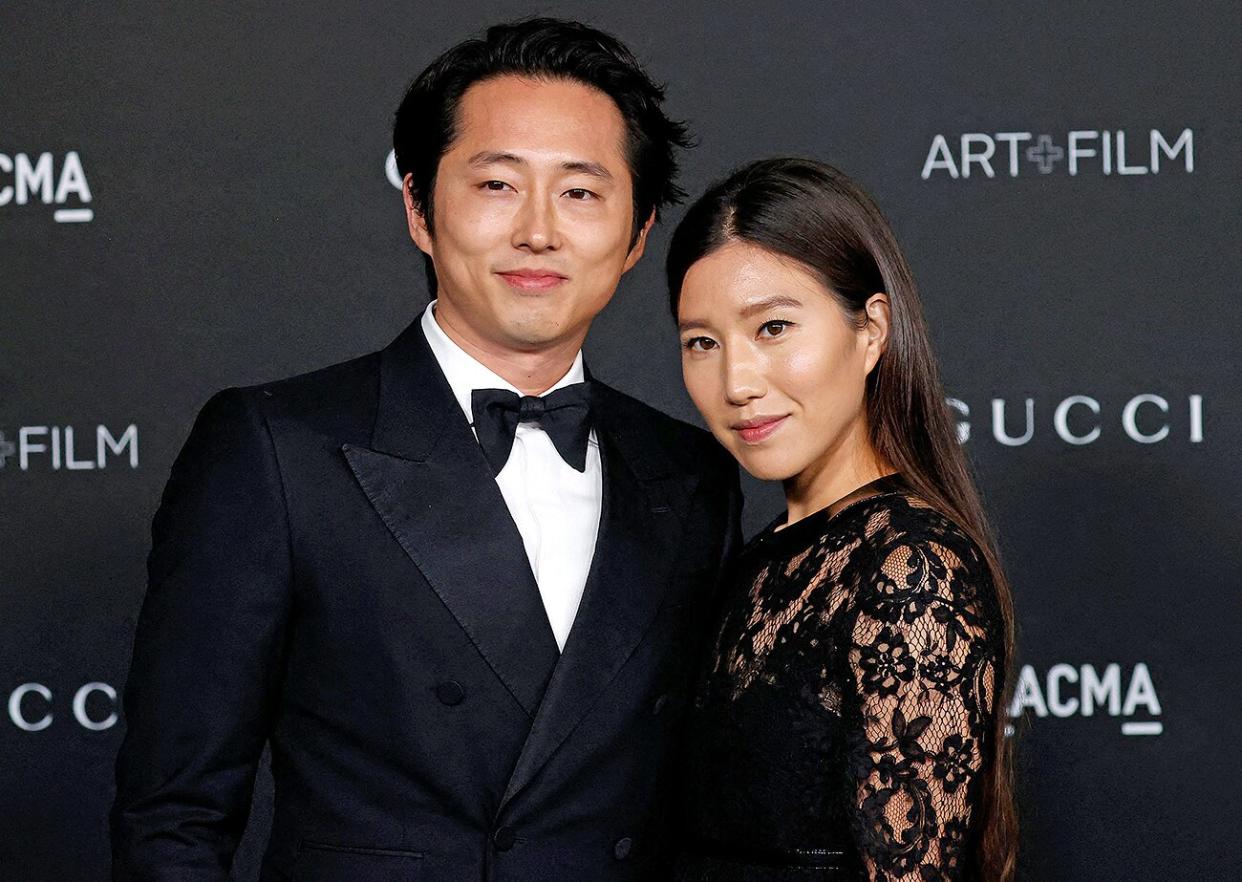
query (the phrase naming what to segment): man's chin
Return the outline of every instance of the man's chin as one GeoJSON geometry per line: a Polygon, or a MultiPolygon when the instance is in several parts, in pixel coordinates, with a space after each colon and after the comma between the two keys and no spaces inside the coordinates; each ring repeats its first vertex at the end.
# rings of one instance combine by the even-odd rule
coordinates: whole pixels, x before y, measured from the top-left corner
{"type": "Polygon", "coordinates": [[[533,322],[528,321],[511,324],[503,330],[513,348],[523,351],[539,351],[563,344],[567,340],[566,324],[548,321],[533,322]]]}
{"type": "Polygon", "coordinates": [[[536,353],[550,350],[565,343],[565,337],[554,335],[529,335],[525,336],[510,336],[508,345],[516,352],[536,353]]]}

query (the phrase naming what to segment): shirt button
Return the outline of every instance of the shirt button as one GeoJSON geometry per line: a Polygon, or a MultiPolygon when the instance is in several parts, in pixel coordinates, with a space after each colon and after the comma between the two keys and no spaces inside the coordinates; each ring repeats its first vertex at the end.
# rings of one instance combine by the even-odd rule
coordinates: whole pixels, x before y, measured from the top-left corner
{"type": "Polygon", "coordinates": [[[438,699],[445,705],[452,706],[460,704],[465,699],[465,694],[464,689],[459,682],[452,680],[447,680],[437,685],[435,690],[438,699]]]}
{"type": "Polygon", "coordinates": [[[666,706],[668,701],[668,694],[662,694],[657,697],[652,707],[652,714],[658,716],[662,713],[666,706]]]}
{"type": "Polygon", "coordinates": [[[614,855],[617,860],[624,860],[630,855],[633,844],[632,839],[628,837],[622,837],[615,842],[613,851],[614,855]]]}
{"type": "Polygon", "coordinates": [[[495,846],[498,851],[508,851],[513,847],[516,841],[516,835],[512,828],[506,826],[502,826],[495,831],[493,835],[493,841],[495,846]]]}

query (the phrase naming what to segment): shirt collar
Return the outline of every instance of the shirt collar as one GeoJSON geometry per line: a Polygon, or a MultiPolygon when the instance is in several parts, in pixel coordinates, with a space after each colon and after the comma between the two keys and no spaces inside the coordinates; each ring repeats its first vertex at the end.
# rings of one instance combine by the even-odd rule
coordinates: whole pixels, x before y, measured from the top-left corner
{"type": "MultiPolygon", "coordinates": [[[[421,327],[435,357],[468,421],[473,423],[471,394],[474,389],[505,389],[521,396],[521,391],[465,351],[442,330],[434,316],[436,300],[432,300],[424,311],[421,320],[421,327]]],[[[582,352],[579,350],[568,372],[543,394],[570,384],[585,381],[582,352]]]]}

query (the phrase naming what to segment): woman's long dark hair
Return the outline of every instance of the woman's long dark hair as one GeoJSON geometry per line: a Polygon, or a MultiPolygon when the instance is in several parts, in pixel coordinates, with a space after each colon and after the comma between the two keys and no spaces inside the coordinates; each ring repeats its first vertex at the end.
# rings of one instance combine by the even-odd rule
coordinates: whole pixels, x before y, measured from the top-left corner
{"type": "Polygon", "coordinates": [[[984,773],[981,834],[973,858],[980,876],[989,882],[1011,882],[1016,870],[1017,819],[1014,799],[1012,741],[1004,735],[1012,686],[1014,623],[1011,592],[998,557],[996,544],[946,402],[915,282],[888,222],[868,195],[843,173],[824,163],[802,158],[773,158],[748,164],[708,191],[690,209],[674,233],[666,266],[672,312],[676,319],[683,280],[691,265],[729,242],[742,241],[795,260],[817,275],[858,325],[866,324],[865,303],[872,294],[886,292],[891,314],[887,347],[865,382],[869,437],[878,455],[900,471],[914,492],[969,533],[984,553],[1003,617],[1005,655],[1001,665],[992,757],[984,773]]]}

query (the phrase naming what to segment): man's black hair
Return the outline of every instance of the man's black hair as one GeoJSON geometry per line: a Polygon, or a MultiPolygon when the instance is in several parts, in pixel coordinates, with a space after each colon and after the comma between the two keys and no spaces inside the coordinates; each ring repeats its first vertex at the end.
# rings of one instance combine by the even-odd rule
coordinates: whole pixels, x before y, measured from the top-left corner
{"type": "MultiPolygon", "coordinates": [[[[615,37],[579,22],[545,18],[534,18],[490,27],[482,39],[470,39],[451,48],[429,65],[410,85],[396,113],[393,134],[396,165],[401,178],[412,172],[411,197],[433,231],[432,195],[439,162],[456,137],[458,103],[469,87],[479,82],[505,75],[576,81],[607,93],[619,109],[626,128],[625,152],[633,181],[633,221],[631,247],[649,215],[679,201],[686,195],[675,183],[678,167],[674,149],[691,146],[685,123],[669,119],[662,110],[665,89],[650,79],[629,49],[615,37]]],[[[437,284],[430,257],[425,260],[430,291],[435,296],[437,284]]]]}

